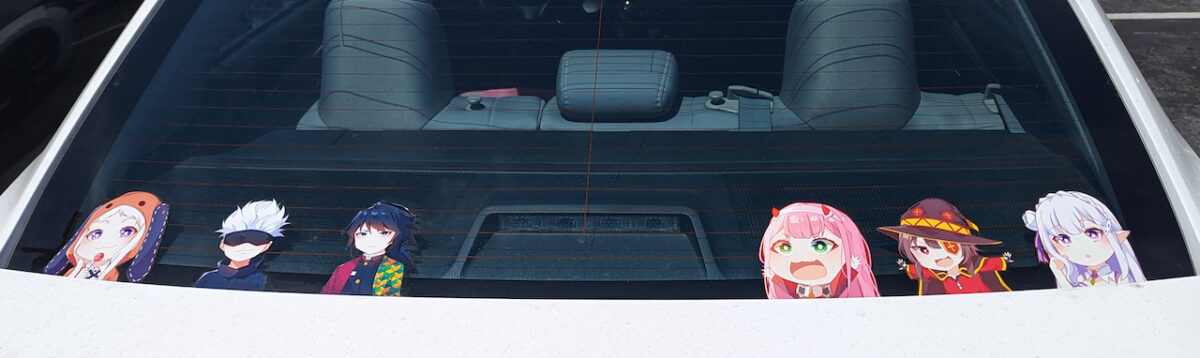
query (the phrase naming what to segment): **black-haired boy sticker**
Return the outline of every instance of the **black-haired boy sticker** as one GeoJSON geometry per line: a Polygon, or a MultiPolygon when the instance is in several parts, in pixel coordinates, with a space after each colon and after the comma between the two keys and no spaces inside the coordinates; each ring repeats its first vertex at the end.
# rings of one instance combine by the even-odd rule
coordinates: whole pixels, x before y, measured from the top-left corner
{"type": "Polygon", "coordinates": [[[404,243],[413,239],[412,231],[415,227],[415,215],[404,205],[387,201],[379,201],[355,215],[343,232],[348,236],[348,246],[358,253],[355,258],[337,267],[322,289],[321,293],[328,294],[390,296],[400,296],[406,267],[411,266],[412,262],[404,243]]]}

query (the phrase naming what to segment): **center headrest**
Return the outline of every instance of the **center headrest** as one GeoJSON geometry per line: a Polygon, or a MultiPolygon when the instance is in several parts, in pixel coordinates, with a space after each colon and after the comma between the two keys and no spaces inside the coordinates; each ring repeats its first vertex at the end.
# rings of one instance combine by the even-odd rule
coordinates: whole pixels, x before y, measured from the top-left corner
{"type": "Polygon", "coordinates": [[[646,121],[666,118],[678,105],[677,88],[677,61],[671,53],[657,50],[574,50],[564,54],[560,61],[556,86],[557,103],[563,117],[569,120],[580,122],[595,121],[646,121]]]}

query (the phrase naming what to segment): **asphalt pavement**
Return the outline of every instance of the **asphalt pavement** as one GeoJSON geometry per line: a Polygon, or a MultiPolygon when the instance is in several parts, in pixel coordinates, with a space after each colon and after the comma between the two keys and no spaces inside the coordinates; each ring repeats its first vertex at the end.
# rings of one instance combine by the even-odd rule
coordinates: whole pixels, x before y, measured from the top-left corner
{"type": "Polygon", "coordinates": [[[1165,17],[1177,16],[1181,13],[1200,13],[1200,0],[1101,0],[1102,7],[1114,18],[1130,17],[1115,14],[1139,13],[1141,19],[1129,19],[1113,20],[1113,24],[1163,108],[1177,128],[1194,149],[1200,149],[1200,18],[1186,19],[1158,19],[1165,17]]]}

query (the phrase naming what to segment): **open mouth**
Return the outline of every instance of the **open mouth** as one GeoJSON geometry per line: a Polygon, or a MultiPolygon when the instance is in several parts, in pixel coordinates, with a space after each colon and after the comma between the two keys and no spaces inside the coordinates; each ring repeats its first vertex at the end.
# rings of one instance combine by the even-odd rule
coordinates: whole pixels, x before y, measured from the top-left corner
{"type": "Polygon", "coordinates": [[[949,257],[945,257],[935,260],[935,264],[939,266],[940,267],[948,267],[952,265],[953,264],[953,260],[949,257]]]}
{"type": "Polygon", "coordinates": [[[815,260],[813,261],[809,261],[791,262],[790,269],[794,277],[803,280],[812,280],[822,278],[827,274],[827,270],[820,261],[815,260]]]}

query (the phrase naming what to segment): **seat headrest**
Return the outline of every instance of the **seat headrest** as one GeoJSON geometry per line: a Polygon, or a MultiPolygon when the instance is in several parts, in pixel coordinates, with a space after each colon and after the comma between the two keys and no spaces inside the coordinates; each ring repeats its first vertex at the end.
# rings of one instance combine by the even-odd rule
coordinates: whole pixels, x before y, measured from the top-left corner
{"type": "Polygon", "coordinates": [[[780,97],[783,103],[810,127],[817,129],[855,129],[866,130],[899,129],[911,119],[921,100],[915,61],[915,48],[911,10],[908,0],[829,0],[825,1],[797,1],[793,6],[789,20],[785,54],[785,64],[780,97]]]}
{"type": "Polygon", "coordinates": [[[649,121],[666,119],[678,105],[677,88],[677,61],[671,53],[657,50],[574,50],[564,54],[560,60],[556,88],[558,105],[563,117],[571,121],[586,122],[593,120],[600,121],[649,121]]]}

